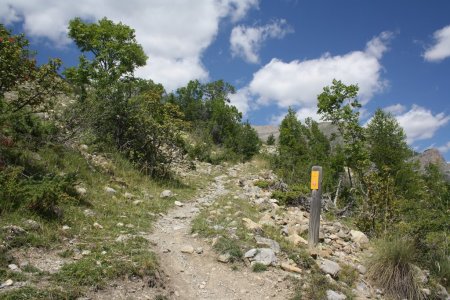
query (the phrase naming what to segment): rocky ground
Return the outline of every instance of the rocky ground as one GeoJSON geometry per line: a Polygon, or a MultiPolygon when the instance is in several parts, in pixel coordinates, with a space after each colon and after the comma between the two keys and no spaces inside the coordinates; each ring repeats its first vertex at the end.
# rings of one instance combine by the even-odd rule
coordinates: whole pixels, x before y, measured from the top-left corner
{"type": "MultiPolygon", "coordinates": [[[[138,237],[149,241],[149,248],[157,255],[159,266],[155,272],[142,276],[128,276],[111,280],[102,288],[92,288],[80,299],[305,299],[325,298],[330,300],[345,299],[384,299],[382,287],[372,287],[365,276],[364,258],[371,252],[369,240],[362,232],[352,229],[338,221],[321,220],[320,244],[311,250],[306,243],[310,213],[303,207],[284,207],[271,197],[270,184],[279,181],[273,172],[253,161],[245,164],[215,166],[204,163],[197,163],[195,170],[181,170],[183,178],[192,180],[210,178],[210,182],[200,189],[194,198],[181,198],[171,190],[163,190],[158,199],[175,199],[173,208],[166,213],[148,214],[142,209],[133,218],[146,218],[150,216],[157,218],[151,230],[144,231],[133,228],[141,221],[129,219],[130,224],[113,223],[121,229],[113,236],[113,243],[126,245],[138,237]]],[[[43,275],[36,284],[42,287],[47,285],[47,279],[60,271],[63,266],[93,255],[88,248],[77,245],[71,248],[70,244],[76,244],[75,239],[67,239],[67,247],[72,253],[66,257],[61,255],[62,249],[51,251],[33,248],[13,252],[15,264],[9,266],[11,272],[31,272],[30,265],[43,275]]],[[[31,283],[9,280],[1,283],[0,292],[18,288],[31,283]]],[[[23,224],[26,229],[14,226],[2,230],[10,230],[12,235],[20,235],[22,231],[41,226],[30,221],[23,224]]],[[[125,192],[124,198],[129,198],[129,205],[137,206],[144,205],[142,200],[135,200],[132,194],[125,192]]],[[[91,218],[97,213],[87,208],[82,214],[91,218]]],[[[99,221],[103,226],[96,222],[92,224],[98,231],[109,225],[99,221]]],[[[427,272],[421,272],[421,279],[425,284],[428,279],[427,272]]],[[[424,295],[429,294],[430,290],[424,289],[424,295]]],[[[62,232],[71,228],[62,226],[62,232]]],[[[105,250],[97,255],[107,255],[105,250]]],[[[97,264],[103,263],[99,258],[97,264]]]]}

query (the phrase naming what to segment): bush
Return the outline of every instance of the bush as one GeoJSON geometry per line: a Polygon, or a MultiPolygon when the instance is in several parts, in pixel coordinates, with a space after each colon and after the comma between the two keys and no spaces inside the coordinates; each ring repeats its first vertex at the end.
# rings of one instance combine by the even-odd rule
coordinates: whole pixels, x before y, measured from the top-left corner
{"type": "Polygon", "coordinates": [[[368,267],[367,276],[378,286],[384,288],[387,295],[395,299],[424,299],[420,287],[416,278],[416,272],[413,265],[415,258],[415,249],[412,242],[403,238],[380,239],[375,245],[375,251],[372,257],[368,259],[368,267]]]}
{"type": "Polygon", "coordinates": [[[273,134],[270,134],[267,139],[267,145],[274,145],[275,143],[275,138],[273,134]]]}
{"type": "Polygon", "coordinates": [[[284,191],[276,190],[273,192],[271,197],[278,200],[281,205],[289,206],[302,204],[303,198],[310,193],[310,191],[306,185],[298,184],[291,186],[288,191],[284,191]]]}
{"type": "Polygon", "coordinates": [[[254,263],[252,266],[252,271],[255,272],[263,272],[267,270],[267,266],[261,263],[254,263]]]}

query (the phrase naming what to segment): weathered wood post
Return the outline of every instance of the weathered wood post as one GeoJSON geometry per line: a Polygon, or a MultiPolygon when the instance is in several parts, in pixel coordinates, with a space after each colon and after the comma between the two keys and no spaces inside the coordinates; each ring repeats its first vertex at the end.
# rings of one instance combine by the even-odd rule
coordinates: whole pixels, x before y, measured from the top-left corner
{"type": "Polygon", "coordinates": [[[312,198],[310,207],[309,228],[309,234],[308,241],[309,247],[315,247],[319,240],[320,216],[321,210],[322,178],[323,178],[322,171],[322,167],[318,166],[313,166],[311,174],[311,182],[312,198]]]}

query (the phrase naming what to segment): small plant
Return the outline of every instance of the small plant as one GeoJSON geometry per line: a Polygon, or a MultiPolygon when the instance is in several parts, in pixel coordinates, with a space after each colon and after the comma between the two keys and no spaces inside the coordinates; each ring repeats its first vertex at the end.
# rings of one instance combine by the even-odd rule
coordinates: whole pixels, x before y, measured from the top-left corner
{"type": "Polygon", "coordinates": [[[261,188],[266,189],[270,186],[271,183],[265,180],[259,180],[255,182],[254,185],[261,188]]]}
{"type": "Polygon", "coordinates": [[[377,285],[384,288],[387,295],[395,299],[424,299],[420,289],[413,266],[415,255],[415,249],[411,241],[401,238],[391,238],[389,239],[380,239],[375,245],[375,250],[374,254],[368,261],[368,269],[367,276],[377,285]]]}
{"type": "Polygon", "coordinates": [[[341,281],[345,283],[350,287],[352,287],[356,281],[358,277],[358,271],[356,270],[352,267],[348,265],[343,265],[341,270],[339,273],[339,281],[341,281]]]}
{"type": "Polygon", "coordinates": [[[238,261],[242,259],[243,254],[238,244],[234,241],[228,238],[222,237],[221,236],[215,245],[214,244],[214,249],[219,252],[222,253],[228,253],[230,256],[230,261],[233,262],[238,261]]]}
{"type": "Polygon", "coordinates": [[[267,270],[267,266],[261,263],[254,263],[252,266],[252,271],[255,272],[263,272],[267,270]]]}

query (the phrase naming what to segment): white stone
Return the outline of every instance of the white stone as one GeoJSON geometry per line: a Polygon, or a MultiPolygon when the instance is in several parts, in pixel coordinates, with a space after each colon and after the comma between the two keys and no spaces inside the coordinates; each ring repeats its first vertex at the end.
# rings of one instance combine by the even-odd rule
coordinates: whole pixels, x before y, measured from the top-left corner
{"type": "Polygon", "coordinates": [[[131,199],[135,197],[134,195],[128,192],[126,192],[125,191],[124,196],[126,199],[131,199]]]}
{"type": "Polygon", "coordinates": [[[9,264],[8,267],[11,271],[15,272],[19,272],[21,271],[17,265],[13,264],[9,264]]]}
{"type": "Polygon", "coordinates": [[[173,192],[169,190],[165,190],[161,192],[160,197],[161,198],[168,198],[173,197],[173,192]]]}
{"type": "Polygon", "coordinates": [[[179,201],[175,201],[174,204],[179,207],[183,207],[185,205],[183,203],[179,201]]]}
{"type": "Polygon", "coordinates": [[[62,228],[62,230],[66,231],[67,230],[72,229],[67,225],[63,225],[62,228]]]}
{"type": "Polygon", "coordinates": [[[99,229],[103,229],[103,226],[96,222],[92,225],[96,228],[99,229]]]}
{"type": "Polygon", "coordinates": [[[231,257],[232,256],[228,253],[223,254],[219,255],[218,260],[220,262],[224,263],[228,263],[230,261],[231,257]]]}
{"type": "Polygon", "coordinates": [[[0,288],[8,287],[13,285],[14,281],[13,283],[13,280],[9,279],[7,280],[3,283],[0,285],[0,288]]]}
{"type": "Polygon", "coordinates": [[[114,189],[110,187],[106,187],[104,188],[105,192],[106,192],[110,194],[115,194],[117,191],[114,189]]]}
{"type": "Polygon", "coordinates": [[[77,193],[81,196],[85,196],[87,193],[87,189],[85,188],[80,186],[76,186],[75,189],[77,193]]]}
{"type": "Polygon", "coordinates": [[[344,294],[336,292],[332,290],[326,290],[327,300],[342,300],[346,299],[346,296],[344,294]]]}

